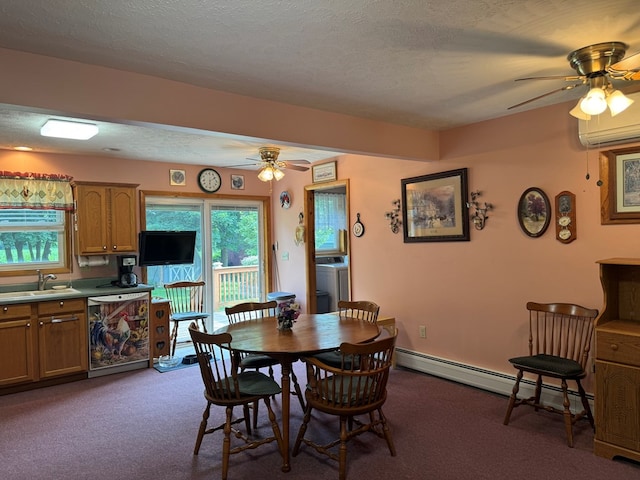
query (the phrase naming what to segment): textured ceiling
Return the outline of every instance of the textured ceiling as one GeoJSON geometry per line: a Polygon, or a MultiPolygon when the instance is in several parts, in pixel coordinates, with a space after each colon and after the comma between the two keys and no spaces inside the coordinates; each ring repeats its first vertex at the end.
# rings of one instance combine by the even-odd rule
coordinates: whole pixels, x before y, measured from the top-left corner
{"type": "MultiPolygon", "coordinates": [[[[550,0],[301,0],[286,2],[279,0],[127,0],[91,1],[49,0],[2,0],[0,7],[0,47],[136,72],[228,92],[417,127],[439,130],[507,115],[507,107],[566,85],[560,80],[513,82],[519,77],[574,74],[565,57],[574,49],[599,42],[620,41],[630,44],[629,54],[640,51],[640,11],[637,0],[582,1],[550,0]]],[[[160,134],[152,128],[105,124],[100,134],[127,141],[135,150],[130,157],[202,163],[203,151],[213,164],[227,165],[256,151],[263,139],[231,138],[212,133],[206,135],[160,134]]],[[[58,152],[68,148],[33,136],[28,130],[40,125],[42,116],[0,107],[0,145],[40,141],[40,148],[58,152]]],[[[520,108],[529,109],[579,98],[584,92],[577,89],[551,95],[520,108]]],[[[320,160],[336,153],[286,148],[282,157],[320,160]]]]}

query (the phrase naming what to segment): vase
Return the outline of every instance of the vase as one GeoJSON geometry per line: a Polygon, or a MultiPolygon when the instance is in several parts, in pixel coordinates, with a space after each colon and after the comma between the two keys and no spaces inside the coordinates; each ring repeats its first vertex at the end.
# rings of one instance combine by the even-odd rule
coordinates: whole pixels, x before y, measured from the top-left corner
{"type": "Polygon", "coordinates": [[[292,319],[284,315],[280,315],[277,317],[278,323],[278,329],[281,330],[289,330],[293,327],[293,323],[292,319]]]}

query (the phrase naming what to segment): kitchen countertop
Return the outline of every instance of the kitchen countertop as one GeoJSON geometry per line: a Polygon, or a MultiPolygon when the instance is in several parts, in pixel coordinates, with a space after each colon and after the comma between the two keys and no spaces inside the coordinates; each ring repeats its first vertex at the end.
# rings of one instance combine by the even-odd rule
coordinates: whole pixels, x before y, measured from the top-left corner
{"type": "MultiPolygon", "coordinates": [[[[155,288],[151,285],[139,284],[135,287],[123,288],[111,284],[112,279],[91,279],[87,280],[77,280],[64,282],[63,283],[52,281],[46,290],[46,294],[39,294],[35,296],[25,296],[13,298],[0,298],[0,304],[4,305],[11,304],[31,303],[43,301],[58,300],[76,298],[83,298],[99,296],[146,292],[150,292],[155,288]],[[67,293],[60,292],[51,288],[58,285],[73,288],[79,292],[67,293]]],[[[0,293],[14,292],[37,291],[37,284],[15,284],[13,285],[4,285],[0,286],[0,293]]]]}

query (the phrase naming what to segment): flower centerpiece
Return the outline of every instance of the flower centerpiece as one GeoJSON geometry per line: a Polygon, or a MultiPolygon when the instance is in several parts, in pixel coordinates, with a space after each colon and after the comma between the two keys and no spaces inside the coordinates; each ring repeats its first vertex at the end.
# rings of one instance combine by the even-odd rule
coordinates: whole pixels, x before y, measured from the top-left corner
{"type": "Polygon", "coordinates": [[[298,317],[300,313],[300,305],[297,303],[283,302],[278,305],[278,312],[277,316],[278,322],[278,330],[290,330],[293,326],[293,324],[298,317]]]}

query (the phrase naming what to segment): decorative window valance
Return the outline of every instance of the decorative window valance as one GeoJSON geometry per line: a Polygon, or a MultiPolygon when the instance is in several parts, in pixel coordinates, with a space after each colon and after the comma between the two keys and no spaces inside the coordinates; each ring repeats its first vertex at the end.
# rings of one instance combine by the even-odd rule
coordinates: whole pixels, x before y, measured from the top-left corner
{"type": "Polygon", "coordinates": [[[0,208],[11,209],[21,208],[57,210],[73,210],[73,196],[70,182],[72,177],[60,174],[24,173],[4,171],[0,171],[0,208]]]}

